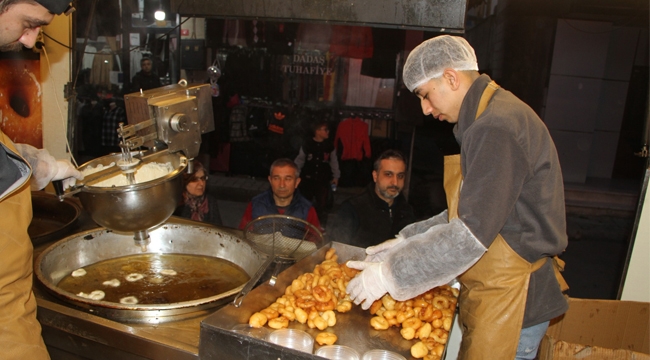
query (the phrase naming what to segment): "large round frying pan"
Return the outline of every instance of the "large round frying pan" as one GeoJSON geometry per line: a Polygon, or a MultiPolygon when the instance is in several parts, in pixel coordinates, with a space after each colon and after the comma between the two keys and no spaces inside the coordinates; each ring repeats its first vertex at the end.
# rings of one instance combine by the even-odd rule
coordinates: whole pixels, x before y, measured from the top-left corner
{"type": "Polygon", "coordinates": [[[58,241],[45,250],[36,258],[34,275],[40,283],[55,296],[78,307],[88,310],[94,314],[122,322],[143,323],[159,323],[180,320],[206,313],[209,310],[227,303],[242,290],[244,284],[222,293],[200,299],[173,303],[128,305],[114,302],[87,299],[59,288],[58,283],[73,271],[106,260],[129,256],[147,254],[168,254],[199,255],[225,259],[238,266],[248,275],[252,275],[265,260],[267,256],[253,248],[249,243],[226,231],[215,227],[176,222],[178,220],[173,219],[150,232],[151,241],[145,249],[134,244],[132,235],[120,234],[103,228],[99,228],[75,234],[58,241]]]}
{"type": "Polygon", "coordinates": [[[36,245],[59,239],[68,234],[70,229],[74,226],[81,212],[80,207],[71,199],[67,199],[60,201],[55,195],[46,193],[42,191],[35,191],[31,193],[32,197],[32,203],[33,217],[28,229],[28,233],[32,241],[32,243],[36,245]]]}

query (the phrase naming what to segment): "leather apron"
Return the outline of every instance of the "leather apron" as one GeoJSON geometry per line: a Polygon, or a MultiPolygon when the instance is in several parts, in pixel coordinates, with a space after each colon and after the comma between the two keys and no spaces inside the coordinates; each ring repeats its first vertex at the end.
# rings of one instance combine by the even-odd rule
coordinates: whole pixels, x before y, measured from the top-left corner
{"type": "MultiPolygon", "coordinates": [[[[0,260],[0,305],[2,313],[0,317],[0,344],[3,359],[50,359],[41,335],[41,327],[36,317],[37,305],[32,289],[33,259],[33,247],[27,232],[32,216],[31,189],[27,176],[25,181],[0,201],[0,260]]],[[[24,161],[26,165],[30,165],[22,158],[6,135],[0,131],[0,140],[7,150],[24,161]]]]}
{"type": "MultiPolygon", "coordinates": [[[[459,306],[460,322],[463,329],[463,336],[458,359],[462,360],[473,359],[515,359],[525,309],[530,275],[551,258],[545,257],[531,264],[512,250],[503,237],[499,234],[479,261],[458,278],[462,286],[459,298],[459,306]]],[[[444,186],[447,198],[449,220],[458,217],[458,203],[462,179],[460,155],[451,155],[444,158],[444,186]]],[[[480,100],[476,118],[484,111],[490,99],[499,86],[493,80],[486,88],[480,100]]]]}

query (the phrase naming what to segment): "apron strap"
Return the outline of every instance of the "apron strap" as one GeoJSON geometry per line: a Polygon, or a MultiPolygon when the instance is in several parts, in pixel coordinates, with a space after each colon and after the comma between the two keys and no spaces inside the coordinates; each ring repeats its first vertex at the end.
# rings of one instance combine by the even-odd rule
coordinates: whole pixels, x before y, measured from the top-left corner
{"type": "Polygon", "coordinates": [[[476,120],[483,113],[496,90],[497,90],[501,87],[493,80],[487,85],[480,99],[475,118],[476,120]]]}
{"type": "Polygon", "coordinates": [[[553,265],[555,276],[559,284],[561,291],[564,292],[568,290],[569,286],[561,274],[562,271],[564,271],[565,262],[558,257],[559,256],[555,256],[551,259],[553,259],[553,265]]]}
{"type": "Polygon", "coordinates": [[[538,260],[531,264],[531,274],[536,271],[540,269],[546,262],[549,259],[546,257],[545,257],[538,259],[538,260]]]}

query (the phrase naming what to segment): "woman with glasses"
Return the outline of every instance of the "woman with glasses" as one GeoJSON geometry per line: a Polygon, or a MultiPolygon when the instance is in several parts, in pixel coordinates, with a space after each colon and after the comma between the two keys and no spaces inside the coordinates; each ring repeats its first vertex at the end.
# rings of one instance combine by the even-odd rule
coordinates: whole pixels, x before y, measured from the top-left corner
{"type": "Polygon", "coordinates": [[[205,222],[217,226],[222,226],[222,222],[218,207],[217,200],[214,196],[206,193],[206,187],[208,176],[204,167],[200,162],[194,162],[194,172],[191,174],[184,174],[183,181],[185,188],[183,192],[183,197],[182,202],[176,210],[174,214],[175,215],[201,222],[205,222]]]}

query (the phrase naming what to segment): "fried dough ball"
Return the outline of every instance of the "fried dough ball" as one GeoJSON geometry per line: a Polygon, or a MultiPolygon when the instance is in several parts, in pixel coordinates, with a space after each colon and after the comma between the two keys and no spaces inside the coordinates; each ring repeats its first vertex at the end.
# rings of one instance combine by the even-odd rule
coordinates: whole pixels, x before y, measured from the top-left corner
{"type": "Polygon", "coordinates": [[[390,296],[391,295],[385,294],[381,299],[383,305],[386,310],[394,310],[396,301],[390,296]]]}
{"type": "Polygon", "coordinates": [[[250,326],[255,328],[259,328],[263,327],[266,323],[268,319],[265,315],[259,312],[255,312],[249,319],[249,324],[250,326]]]}
{"type": "Polygon", "coordinates": [[[327,302],[317,302],[315,306],[316,310],[323,312],[326,311],[330,310],[334,310],[336,308],[336,304],[333,299],[332,299],[327,302]]]}
{"type": "Polygon", "coordinates": [[[441,357],[444,351],[445,347],[443,344],[438,344],[430,351],[433,353],[439,358],[441,357]]]}
{"type": "Polygon", "coordinates": [[[312,289],[312,293],[315,300],[325,303],[330,301],[332,297],[333,294],[331,292],[326,286],[322,285],[318,285],[312,289]]]}
{"type": "Polygon", "coordinates": [[[413,307],[418,307],[423,308],[430,304],[423,298],[419,297],[413,301],[413,307]]]}
{"type": "Polygon", "coordinates": [[[280,316],[278,311],[274,309],[269,307],[270,308],[266,308],[260,311],[260,313],[264,314],[268,320],[274,319],[280,316]]]}
{"type": "Polygon", "coordinates": [[[292,292],[294,293],[299,290],[301,290],[305,288],[305,286],[304,282],[299,279],[294,279],[290,287],[292,292]]]}
{"type": "Polygon", "coordinates": [[[337,321],[335,313],[331,310],[330,310],[323,312],[324,313],[320,316],[328,323],[326,324],[330,327],[335,325],[337,321]]]}
{"type": "Polygon", "coordinates": [[[399,323],[403,323],[409,319],[414,317],[415,313],[413,309],[406,307],[406,309],[398,311],[396,318],[399,323]]]}
{"type": "Polygon", "coordinates": [[[421,341],[413,345],[410,350],[411,354],[414,358],[424,358],[429,352],[429,351],[425,344],[421,341]]]}
{"type": "Polygon", "coordinates": [[[443,325],[443,320],[441,319],[436,319],[432,321],[431,322],[432,327],[437,329],[442,327],[443,325]]]}
{"type": "Polygon", "coordinates": [[[441,344],[446,344],[448,337],[448,333],[442,329],[435,329],[431,332],[430,337],[438,343],[441,344]]]}
{"type": "Polygon", "coordinates": [[[351,301],[347,300],[343,300],[338,303],[336,309],[338,312],[343,313],[350,311],[352,307],[352,305],[351,301]]]}
{"type": "Polygon", "coordinates": [[[294,292],[293,295],[297,298],[308,300],[313,300],[313,296],[311,290],[303,289],[301,289],[294,292]]]}
{"type": "Polygon", "coordinates": [[[317,335],[315,339],[316,341],[319,345],[332,345],[336,342],[338,338],[336,334],[326,332],[322,332],[317,335]]]}
{"type": "Polygon", "coordinates": [[[296,305],[301,308],[306,309],[308,309],[313,307],[316,305],[316,301],[312,300],[308,300],[300,298],[296,300],[296,305]]]}
{"type": "Polygon", "coordinates": [[[418,329],[416,333],[416,337],[420,339],[423,339],[428,338],[432,330],[432,327],[430,323],[426,323],[418,329]]]}
{"type": "Polygon", "coordinates": [[[305,324],[308,318],[308,315],[306,311],[301,308],[296,308],[294,314],[295,312],[295,319],[299,322],[303,324],[305,324]]]}
{"type": "Polygon", "coordinates": [[[370,325],[376,330],[384,330],[388,329],[390,325],[389,324],[387,320],[383,317],[379,316],[374,316],[370,321],[370,325]]]}
{"type": "Polygon", "coordinates": [[[448,317],[443,319],[443,326],[444,330],[449,331],[451,331],[450,330],[452,326],[452,318],[448,317]]]}
{"type": "Polygon", "coordinates": [[[377,300],[373,302],[373,303],[370,307],[369,312],[370,310],[370,314],[375,315],[380,309],[383,305],[382,301],[381,300],[377,300]]]}
{"type": "Polygon", "coordinates": [[[418,316],[421,320],[426,321],[431,321],[433,320],[434,308],[431,304],[427,304],[427,306],[422,308],[418,316]]]}
{"type": "Polygon", "coordinates": [[[288,308],[281,309],[278,311],[282,316],[287,318],[290,321],[296,320],[296,315],[293,308],[288,307],[288,308]]]}
{"type": "Polygon", "coordinates": [[[315,327],[322,331],[326,329],[327,329],[328,325],[327,321],[324,319],[319,315],[312,320],[315,327]]]}
{"type": "Polygon", "coordinates": [[[345,282],[343,278],[339,278],[336,283],[337,287],[337,288],[340,292],[341,293],[346,293],[346,286],[345,282]]]}
{"type": "Polygon", "coordinates": [[[281,316],[276,318],[268,320],[268,326],[274,329],[277,329],[288,328],[289,322],[290,321],[286,318],[287,317],[281,316]]]}
{"type": "Polygon", "coordinates": [[[415,317],[412,317],[402,322],[402,327],[405,328],[412,328],[415,330],[419,329],[422,325],[422,321],[419,319],[415,317]]]}
{"type": "Polygon", "coordinates": [[[326,252],[325,257],[326,260],[331,260],[335,255],[336,249],[332,248],[331,248],[326,252]]]}
{"type": "Polygon", "coordinates": [[[394,319],[397,315],[397,311],[395,310],[387,310],[385,311],[384,311],[382,316],[386,319],[389,320],[394,319]]]}
{"type": "Polygon", "coordinates": [[[413,328],[409,327],[405,327],[400,330],[400,333],[404,339],[409,340],[413,339],[415,336],[416,330],[413,328]]]}
{"type": "Polygon", "coordinates": [[[440,296],[435,296],[432,301],[432,304],[435,308],[440,309],[445,309],[449,307],[449,301],[446,296],[442,296],[438,295],[440,296]]]}

